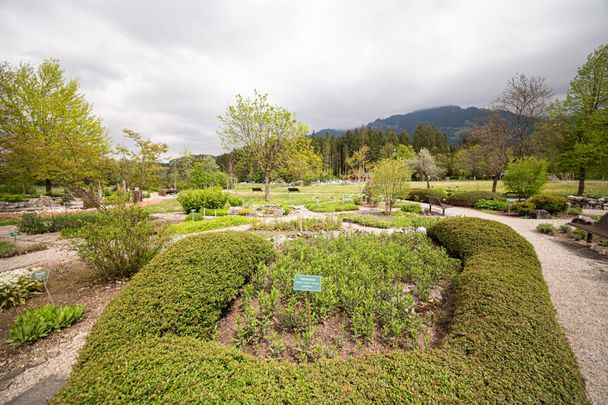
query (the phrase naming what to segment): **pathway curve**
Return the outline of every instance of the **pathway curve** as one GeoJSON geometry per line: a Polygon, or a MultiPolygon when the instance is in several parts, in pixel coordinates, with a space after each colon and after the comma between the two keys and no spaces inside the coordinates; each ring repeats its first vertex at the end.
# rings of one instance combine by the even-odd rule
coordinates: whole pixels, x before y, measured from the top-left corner
{"type": "Polygon", "coordinates": [[[511,227],[525,238],[533,245],[540,260],[544,278],[547,284],[553,304],[556,309],[559,322],[565,332],[574,352],[585,380],[588,394],[594,404],[608,404],[608,263],[606,259],[590,253],[579,245],[569,244],[549,237],[534,231],[538,223],[553,223],[556,227],[569,221],[562,219],[541,220],[526,219],[489,214],[471,209],[454,207],[446,210],[446,216],[463,216],[478,217],[498,221],[511,227]]]}

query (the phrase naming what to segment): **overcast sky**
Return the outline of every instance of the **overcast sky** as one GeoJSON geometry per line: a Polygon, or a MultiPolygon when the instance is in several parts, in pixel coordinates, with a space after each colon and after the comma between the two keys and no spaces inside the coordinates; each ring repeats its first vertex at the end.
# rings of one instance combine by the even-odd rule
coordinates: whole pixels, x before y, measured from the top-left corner
{"type": "Polygon", "coordinates": [[[218,125],[217,115],[223,113],[236,94],[251,95],[254,89],[268,93],[272,101],[293,110],[311,129],[356,127],[382,117],[440,105],[487,106],[515,72],[544,76],[556,94],[563,94],[577,69],[593,49],[608,40],[608,0],[494,1],[317,0],[236,1],[18,0],[0,0],[0,58],[14,64],[24,61],[37,64],[46,58],[58,58],[68,77],[80,79],[81,88],[117,143],[122,139],[121,128],[131,128],[156,141],[170,144],[170,155],[176,156],[186,147],[197,153],[218,153],[223,150],[216,133],[218,125]]]}

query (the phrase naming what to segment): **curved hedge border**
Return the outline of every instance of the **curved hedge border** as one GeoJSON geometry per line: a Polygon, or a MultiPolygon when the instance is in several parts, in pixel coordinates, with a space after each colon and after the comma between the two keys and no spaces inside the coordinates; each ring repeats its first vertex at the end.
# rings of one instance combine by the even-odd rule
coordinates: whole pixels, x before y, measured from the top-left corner
{"type": "Polygon", "coordinates": [[[505,198],[498,194],[488,191],[468,191],[464,192],[453,194],[446,198],[446,203],[450,205],[474,208],[475,206],[480,199],[488,200],[505,201],[505,198]]]}
{"type": "Polygon", "coordinates": [[[201,235],[177,243],[149,264],[110,305],[94,328],[68,384],[53,401],[57,403],[132,403],[241,402],[253,403],[312,402],[485,403],[508,402],[533,403],[589,403],[573,354],[556,320],[539,264],[531,245],[505,225],[481,219],[453,218],[441,221],[429,229],[430,234],[464,260],[464,268],[454,284],[456,310],[449,332],[440,348],[426,351],[396,352],[339,360],[327,360],[305,365],[259,359],[211,341],[214,324],[220,316],[217,309],[226,305],[253,269],[255,260],[268,260],[273,256],[265,244],[250,236],[243,236],[243,245],[250,244],[255,248],[241,247],[223,255],[216,241],[237,238],[234,234],[201,235]],[[185,267],[194,261],[203,267],[200,271],[191,271],[200,288],[211,280],[224,283],[225,288],[216,283],[211,295],[196,292],[193,297],[184,295],[189,288],[176,295],[166,291],[176,280],[172,273],[175,267],[185,267]],[[163,308],[158,315],[200,314],[201,308],[197,301],[210,308],[209,316],[182,315],[186,321],[204,319],[203,327],[187,322],[188,327],[179,327],[170,316],[147,317],[146,311],[163,308]],[[248,269],[239,272],[234,265],[241,261],[248,262],[248,269]],[[250,251],[258,252],[255,259],[245,259],[250,251]],[[222,259],[215,265],[208,263],[215,257],[222,259]],[[237,280],[224,275],[238,273],[237,280]],[[156,281],[154,287],[143,281],[156,281]]]}

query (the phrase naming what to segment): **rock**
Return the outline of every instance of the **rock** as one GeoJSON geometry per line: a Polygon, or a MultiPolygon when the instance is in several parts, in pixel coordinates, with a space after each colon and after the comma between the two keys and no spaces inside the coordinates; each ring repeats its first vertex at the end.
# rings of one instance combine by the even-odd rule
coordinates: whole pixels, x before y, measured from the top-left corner
{"type": "Polygon", "coordinates": [[[578,215],[571,221],[574,223],[585,224],[590,225],[594,223],[595,222],[592,218],[582,215],[578,215]]]}
{"type": "Polygon", "coordinates": [[[427,231],[425,227],[418,227],[415,232],[418,233],[426,235],[427,233],[427,231]]]}
{"type": "Polygon", "coordinates": [[[270,239],[271,242],[275,244],[280,245],[284,244],[287,240],[287,237],[284,235],[276,235],[270,239]]]}
{"type": "Polygon", "coordinates": [[[408,294],[413,293],[416,289],[416,288],[415,284],[405,284],[404,289],[403,287],[403,292],[404,294],[408,294]]]}
{"type": "Polygon", "coordinates": [[[444,297],[441,290],[437,289],[432,289],[429,293],[427,301],[428,302],[435,305],[435,304],[439,304],[444,301],[444,297]]]}
{"type": "Polygon", "coordinates": [[[552,219],[553,217],[550,213],[545,210],[535,209],[537,210],[533,210],[530,214],[530,217],[536,219],[552,219]]]}

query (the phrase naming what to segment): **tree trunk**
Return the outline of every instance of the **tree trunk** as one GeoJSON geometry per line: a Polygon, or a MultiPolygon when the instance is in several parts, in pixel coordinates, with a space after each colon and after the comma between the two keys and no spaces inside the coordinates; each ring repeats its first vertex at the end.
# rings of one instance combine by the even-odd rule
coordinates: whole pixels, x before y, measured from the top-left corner
{"type": "Polygon", "coordinates": [[[389,216],[391,215],[392,207],[392,201],[388,200],[386,201],[385,202],[385,215],[389,216]]]}
{"type": "Polygon", "coordinates": [[[430,180],[428,176],[426,176],[427,189],[428,189],[432,188],[430,186],[430,180]]]}
{"type": "Polygon", "coordinates": [[[52,181],[49,179],[45,179],[45,181],[46,195],[50,196],[52,192],[52,181]]]}
{"type": "Polygon", "coordinates": [[[499,175],[495,175],[493,176],[492,191],[494,193],[496,193],[497,185],[497,183],[499,179],[499,175]]]}
{"type": "Polygon", "coordinates": [[[265,187],[264,194],[265,192],[265,197],[264,197],[266,201],[269,199],[269,175],[267,174],[266,173],[264,183],[265,183],[265,187]]]}
{"type": "Polygon", "coordinates": [[[586,169],[585,167],[581,165],[579,169],[579,179],[577,195],[581,196],[582,195],[584,194],[585,190],[585,185],[586,169]]]}

